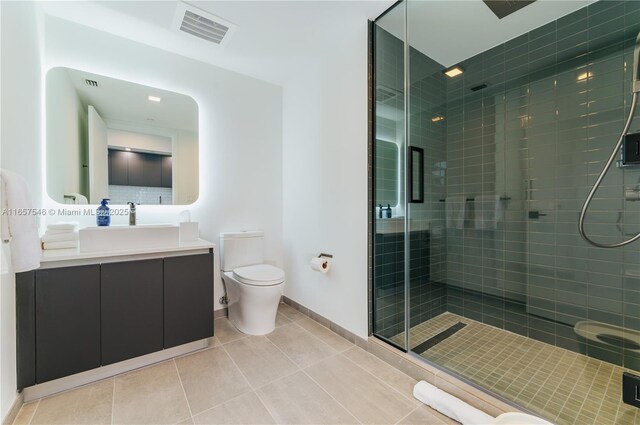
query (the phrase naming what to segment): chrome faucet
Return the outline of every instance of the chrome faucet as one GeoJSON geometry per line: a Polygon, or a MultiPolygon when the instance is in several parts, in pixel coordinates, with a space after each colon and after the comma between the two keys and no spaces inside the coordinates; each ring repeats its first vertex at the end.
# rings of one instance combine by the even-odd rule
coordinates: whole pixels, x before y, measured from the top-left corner
{"type": "Polygon", "coordinates": [[[134,226],[132,225],[136,225],[136,204],[132,202],[128,202],[129,208],[129,225],[134,226]]]}

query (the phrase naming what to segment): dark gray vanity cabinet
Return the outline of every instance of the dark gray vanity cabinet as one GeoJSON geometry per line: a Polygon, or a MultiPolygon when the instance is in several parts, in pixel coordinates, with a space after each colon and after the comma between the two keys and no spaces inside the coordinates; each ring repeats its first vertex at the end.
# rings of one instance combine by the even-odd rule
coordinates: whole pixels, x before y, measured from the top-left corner
{"type": "Polygon", "coordinates": [[[100,340],[100,265],[89,265],[85,266],[67,267],[35,271],[35,338],[36,382],[40,383],[98,367],[101,365],[100,340]]]}
{"type": "Polygon", "coordinates": [[[163,349],[163,259],[147,260],[109,263],[101,265],[101,309],[102,331],[102,365],[107,365],[163,349]]]}
{"type": "Polygon", "coordinates": [[[201,253],[146,259],[64,267],[53,267],[16,274],[17,384],[20,389],[74,374],[213,336],[213,249],[201,253]]]}
{"type": "Polygon", "coordinates": [[[195,255],[164,258],[164,347],[167,348],[206,338],[213,335],[213,322],[212,318],[213,304],[213,287],[211,283],[213,279],[213,254],[195,255]]]}

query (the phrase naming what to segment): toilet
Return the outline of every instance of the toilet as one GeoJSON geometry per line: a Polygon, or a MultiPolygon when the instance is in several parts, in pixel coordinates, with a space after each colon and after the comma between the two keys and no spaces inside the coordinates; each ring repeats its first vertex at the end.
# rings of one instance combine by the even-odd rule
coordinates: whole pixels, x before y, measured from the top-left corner
{"type": "Polygon", "coordinates": [[[240,332],[252,335],[263,335],[274,331],[277,311],[284,287],[285,277],[284,271],[277,267],[264,263],[264,233],[260,231],[244,231],[240,232],[228,232],[220,234],[220,255],[221,275],[226,288],[229,319],[240,332]]]}

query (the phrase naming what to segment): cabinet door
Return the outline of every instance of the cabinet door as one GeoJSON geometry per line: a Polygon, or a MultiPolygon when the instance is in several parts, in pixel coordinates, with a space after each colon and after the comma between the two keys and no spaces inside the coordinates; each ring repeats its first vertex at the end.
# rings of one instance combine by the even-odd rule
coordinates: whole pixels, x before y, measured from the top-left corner
{"type": "Polygon", "coordinates": [[[143,186],[152,187],[160,187],[162,178],[162,155],[147,154],[143,154],[143,176],[144,182],[143,186]]]}
{"type": "Polygon", "coordinates": [[[102,364],[106,365],[161,350],[163,346],[163,259],[158,259],[101,264],[101,308],[102,330],[102,364]]]}
{"type": "Polygon", "coordinates": [[[128,157],[130,156],[130,152],[114,150],[108,150],[109,170],[109,185],[128,185],[128,157]]]}
{"type": "Polygon", "coordinates": [[[172,187],[172,156],[162,156],[162,170],[161,183],[162,187],[172,187]]]}
{"type": "Polygon", "coordinates": [[[164,258],[164,347],[167,348],[206,338],[213,336],[213,253],[197,255],[164,258]]]}
{"type": "Polygon", "coordinates": [[[17,389],[19,390],[36,384],[36,343],[35,339],[36,335],[35,308],[35,271],[28,271],[26,272],[16,273],[16,293],[15,297],[16,313],[16,349],[17,357],[16,361],[17,377],[17,389]]]}
{"type": "Polygon", "coordinates": [[[36,271],[35,285],[36,347],[36,382],[40,383],[95,368],[100,366],[100,265],[89,265],[87,266],[68,267],[40,270],[36,271]]]}
{"type": "Polygon", "coordinates": [[[138,153],[134,152],[128,152],[128,185],[133,186],[144,186],[143,165],[143,154],[138,153]]]}

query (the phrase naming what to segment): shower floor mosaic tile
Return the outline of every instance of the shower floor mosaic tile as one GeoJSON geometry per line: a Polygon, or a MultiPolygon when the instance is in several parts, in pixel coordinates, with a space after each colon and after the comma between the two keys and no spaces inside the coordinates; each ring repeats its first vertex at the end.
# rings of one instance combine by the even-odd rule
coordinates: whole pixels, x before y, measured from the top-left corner
{"type": "MultiPolygon", "coordinates": [[[[484,324],[447,312],[411,328],[410,333],[411,346],[415,347],[458,322],[464,322],[466,326],[448,338],[420,354],[425,359],[444,367],[495,393],[515,402],[519,405],[559,425],[640,424],[640,410],[622,403],[621,388],[621,375],[626,369],[595,359],[484,324]]],[[[401,333],[393,337],[394,342],[401,343],[405,336],[401,333]]]]}

